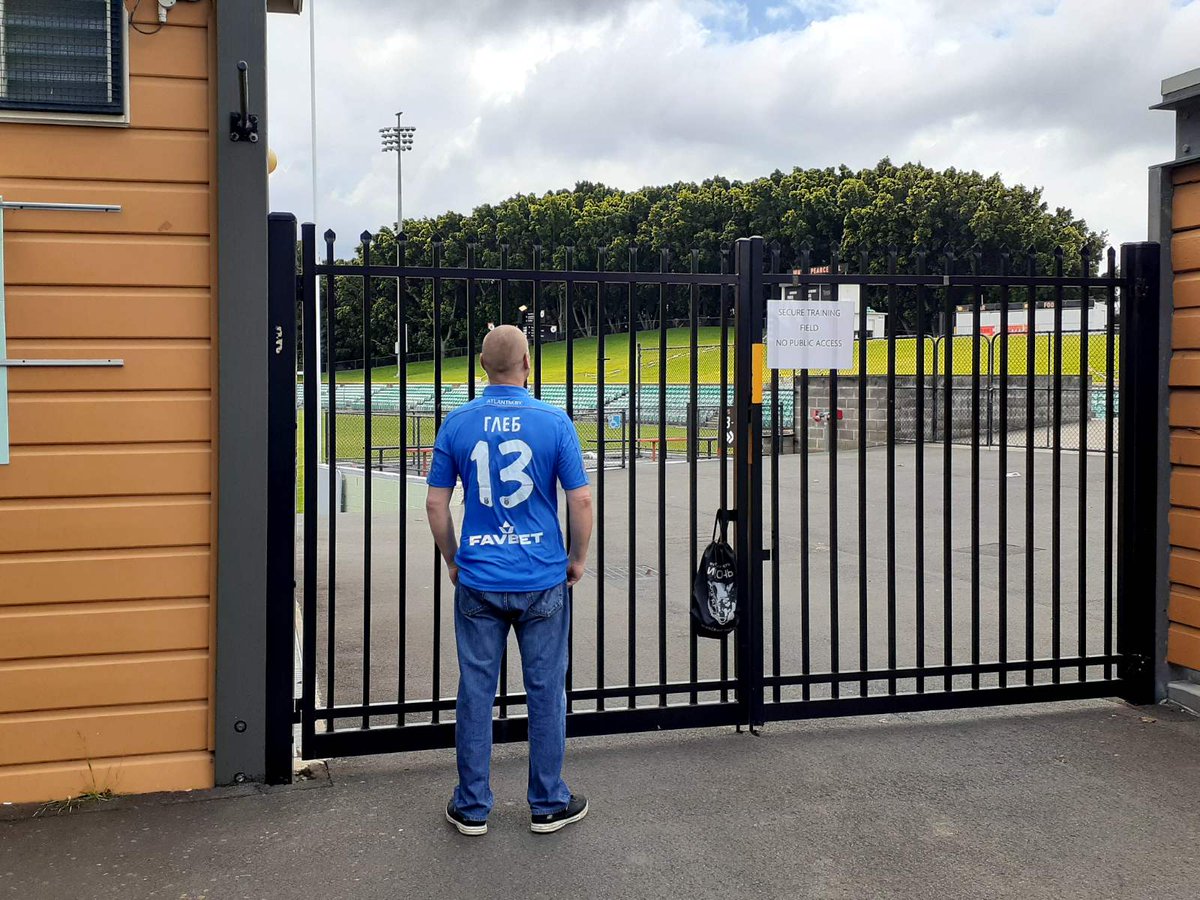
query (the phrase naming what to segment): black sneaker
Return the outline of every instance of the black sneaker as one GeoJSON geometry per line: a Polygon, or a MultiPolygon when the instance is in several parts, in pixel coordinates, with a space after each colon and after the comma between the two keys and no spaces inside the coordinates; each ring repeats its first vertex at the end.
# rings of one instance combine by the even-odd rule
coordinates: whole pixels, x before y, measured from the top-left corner
{"type": "Polygon", "coordinates": [[[487,824],[486,820],[469,819],[460,812],[451,800],[447,803],[446,814],[447,821],[454,825],[461,834],[471,836],[479,836],[487,833],[487,824]]]}
{"type": "Polygon", "coordinates": [[[549,814],[536,814],[531,816],[530,830],[535,833],[552,833],[585,817],[588,811],[588,800],[582,796],[571,795],[568,806],[564,810],[549,814]]]}

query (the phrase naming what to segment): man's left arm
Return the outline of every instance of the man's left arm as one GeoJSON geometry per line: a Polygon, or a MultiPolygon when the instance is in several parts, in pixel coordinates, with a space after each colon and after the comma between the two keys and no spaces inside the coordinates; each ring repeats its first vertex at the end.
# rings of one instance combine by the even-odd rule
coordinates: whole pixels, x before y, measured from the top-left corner
{"type": "Polygon", "coordinates": [[[428,523],[435,541],[448,567],[450,579],[457,586],[458,570],[455,560],[457,549],[457,541],[454,531],[454,525],[450,511],[450,503],[453,492],[453,487],[429,487],[426,502],[426,511],[428,523]]]}

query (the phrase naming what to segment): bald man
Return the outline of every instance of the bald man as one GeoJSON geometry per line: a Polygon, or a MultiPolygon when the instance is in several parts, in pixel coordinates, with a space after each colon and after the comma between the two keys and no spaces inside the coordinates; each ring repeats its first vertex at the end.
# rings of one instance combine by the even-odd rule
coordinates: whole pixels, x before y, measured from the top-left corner
{"type": "Polygon", "coordinates": [[[427,518],[455,588],[455,626],[460,678],[456,710],[456,742],[459,782],[446,809],[446,818],[464,835],[485,835],[493,800],[490,784],[493,703],[510,625],[515,628],[521,655],[528,710],[530,829],[536,833],[551,833],[583,818],[588,810],[587,799],[571,794],[561,775],[565,749],[567,642],[570,613],[567,588],[582,578],[592,527],[591,495],[577,432],[563,410],[531,397],[525,386],[531,369],[526,337],[517,327],[502,324],[484,338],[480,362],[490,381],[481,396],[449,413],[437,435],[428,479],[427,518]],[[450,512],[451,494],[460,478],[465,492],[461,542],[456,539],[450,512]],[[557,488],[565,490],[571,533],[570,556],[566,552],[559,522],[557,488]]]}

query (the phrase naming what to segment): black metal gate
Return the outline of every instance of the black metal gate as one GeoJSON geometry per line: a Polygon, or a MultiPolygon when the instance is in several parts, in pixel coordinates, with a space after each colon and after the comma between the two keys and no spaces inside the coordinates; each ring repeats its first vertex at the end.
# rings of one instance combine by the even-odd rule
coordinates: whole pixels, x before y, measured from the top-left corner
{"type": "MultiPolygon", "coordinates": [[[[574,248],[452,247],[435,237],[417,254],[401,236],[391,259],[376,259],[376,239],[365,232],[353,262],[336,262],[331,231],[319,248],[314,225],[303,225],[299,279],[277,276],[272,291],[299,293],[303,327],[302,454],[301,696],[296,704],[305,758],[452,746],[455,681],[448,581],[421,514],[427,450],[446,410],[476,396],[478,344],[490,323],[524,324],[532,340],[532,393],[564,407],[576,424],[591,468],[597,522],[587,578],[573,590],[567,733],[578,735],[713,725],[757,726],[780,719],[1114,695],[1145,701],[1152,691],[1153,604],[1136,587],[1139,561],[1153,561],[1154,543],[1141,524],[1153,516],[1156,384],[1143,362],[1157,354],[1157,244],[1124,245],[1119,278],[1112,250],[1100,275],[1090,260],[1028,254],[1015,276],[1007,256],[962,264],[951,255],[832,259],[826,274],[813,274],[807,250],[785,269],[779,250],[752,236],[722,250],[708,272],[696,250],[679,260],[662,251],[648,266],[632,248],[618,266],[602,250],[589,265],[577,265],[574,248]],[[837,372],[764,370],[765,300],[823,286],[860,286],[855,367],[837,372]],[[697,640],[687,612],[692,575],[718,509],[734,532],[742,612],[734,641],[697,640]],[[982,340],[931,334],[961,309],[978,319],[986,303],[1000,308],[997,409],[987,399],[982,340]],[[372,371],[372,329],[383,286],[394,296],[399,363],[394,380],[372,371]],[[362,370],[340,371],[337,342],[355,320],[362,370]],[[935,427],[965,405],[971,416],[965,439],[945,440],[935,427]],[[414,362],[407,337],[422,328],[433,336],[428,362],[414,362]],[[888,313],[886,340],[868,342],[867,309],[888,313]],[[1101,303],[1109,314],[1100,338],[1091,335],[1087,313],[1101,303]],[[1064,447],[1064,421],[1090,422],[1103,420],[1064,447]],[[1040,330],[1031,310],[1040,303],[1052,311],[1053,327],[1040,330]],[[1083,338],[1063,328],[1064,310],[1076,308],[1083,338]],[[1029,332],[1010,327],[1026,308],[1029,332]],[[450,333],[463,338],[461,350],[447,351],[450,333]]],[[[526,738],[519,664],[505,657],[496,700],[495,739],[526,738]]],[[[273,217],[274,248],[295,244],[295,222],[273,217]]]]}

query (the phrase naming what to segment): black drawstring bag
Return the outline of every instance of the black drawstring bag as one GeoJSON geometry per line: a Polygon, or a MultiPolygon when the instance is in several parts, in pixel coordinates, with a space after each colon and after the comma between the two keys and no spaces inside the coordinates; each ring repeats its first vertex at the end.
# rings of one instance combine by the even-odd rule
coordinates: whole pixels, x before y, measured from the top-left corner
{"type": "Polygon", "coordinates": [[[691,606],[691,615],[697,635],[718,639],[735,630],[737,623],[737,597],[735,584],[736,558],[734,551],[725,538],[722,526],[723,513],[719,511],[714,527],[713,539],[703,553],[695,576],[691,606]]]}

